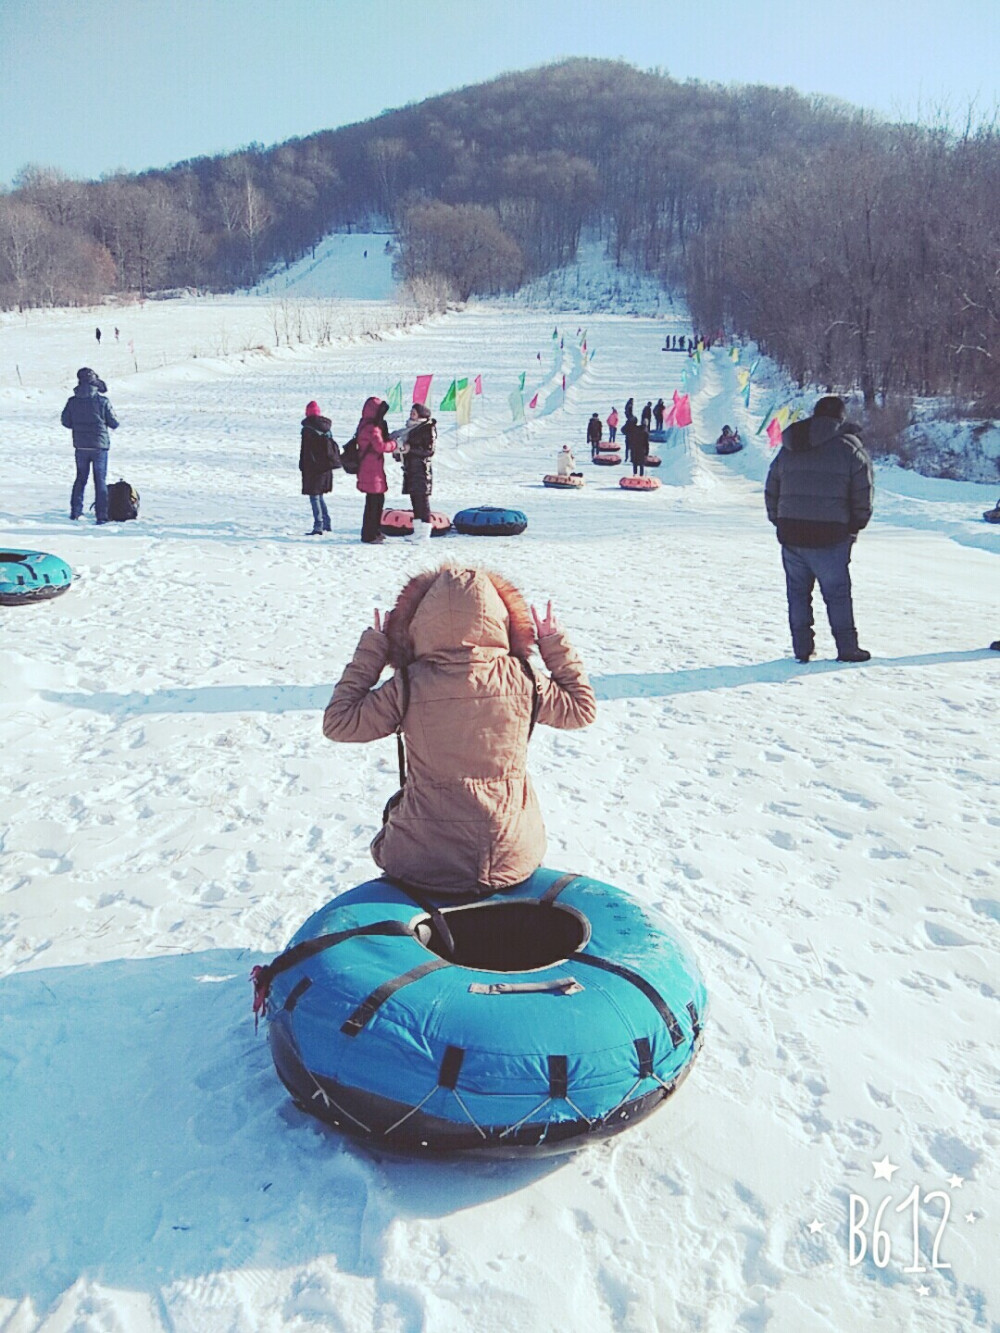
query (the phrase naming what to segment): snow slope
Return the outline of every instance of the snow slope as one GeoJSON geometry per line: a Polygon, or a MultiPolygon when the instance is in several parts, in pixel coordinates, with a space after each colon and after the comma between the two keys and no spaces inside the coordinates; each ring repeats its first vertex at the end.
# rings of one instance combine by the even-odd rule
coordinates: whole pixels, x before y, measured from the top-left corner
{"type": "MultiPolygon", "coordinates": [[[[690,331],[679,303],[656,318],[489,303],[402,333],[316,348],[190,358],[207,325],[204,302],[169,302],[154,312],[163,365],[135,374],[94,348],[91,313],[4,324],[3,359],[32,369],[24,388],[4,377],[3,543],[58,551],[77,571],[72,591],[47,605],[3,611],[0,1058],[4,1088],[0,1161],[0,1329],[7,1333],[270,1330],[406,1333],[769,1329],[769,1333],[998,1329],[997,1214],[998,672],[1000,532],[980,522],[993,491],[880,468],[876,517],[854,557],[857,614],[870,665],[838,666],[824,625],[815,664],[790,659],[778,548],[763,514],[761,484],[770,456],[737,396],[734,365],[710,354],[693,400],[695,426],[665,452],[659,493],[623,494],[613,471],[585,466],[586,488],[569,496],[540,486],[564,439],[580,447],[590,412],[673,393],[684,359],[660,352],[664,333],[690,331]],[[703,1054],[677,1098],[635,1130],[566,1159],[490,1165],[402,1163],[347,1144],[291,1107],[250,1018],[249,968],[275,955],[310,911],[373,871],[367,848],[396,777],[392,744],[333,748],[320,735],[319,714],[361,630],[423,560],[448,558],[498,567],[538,602],[550,597],[588,665],[600,700],[598,723],[581,733],[538,732],[530,756],[556,867],[586,870],[667,911],[695,947],[713,997],[703,1054]],[[331,539],[313,540],[296,470],[299,416],[314,396],[345,439],[366,396],[432,371],[435,406],[454,376],[483,374],[472,426],[443,419],[433,505],[448,512],[479,502],[517,505],[530,515],[522,538],[359,546],[360,496],[337,475],[331,539]],[[70,367],[90,362],[106,375],[121,422],[111,464],[142,492],[141,522],[105,530],[66,521],[72,454],[58,421],[70,367]],[[884,1211],[891,1261],[848,1263],[850,1194],[884,1211]],[[914,1186],[949,1199],[937,1270],[930,1267],[942,1199],[921,1202],[922,1273],[912,1273],[909,1214],[894,1211],[914,1186]],[[513,427],[506,398],[523,370],[541,408],[527,427],[513,427]],[[723,460],[710,447],[724,420],[743,429],[747,451],[723,460]]],[[[230,326],[251,329],[262,304],[228,302],[230,326]]]]}

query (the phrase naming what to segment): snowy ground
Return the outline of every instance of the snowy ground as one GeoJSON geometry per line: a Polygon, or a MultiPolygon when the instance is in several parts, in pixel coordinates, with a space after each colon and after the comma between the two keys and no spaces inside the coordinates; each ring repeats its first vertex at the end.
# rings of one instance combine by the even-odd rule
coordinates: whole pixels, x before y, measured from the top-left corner
{"type": "MultiPolygon", "coordinates": [[[[854,567],[858,621],[871,664],[839,667],[824,626],[815,664],[790,659],[778,549],[763,513],[761,482],[770,459],[737,395],[736,368],[720,353],[707,356],[688,437],[665,449],[659,493],[623,494],[614,472],[584,464],[586,489],[568,496],[540,486],[564,439],[581,446],[589,412],[673,393],[685,358],[661,352],[664,332],[690,332],[679,304],[656,319],[487,304],[384,338],[266,353],[210,346],[220,311],[237,340],[266,325],[266,298],[143,306],[143,364],[129,375],[123,342],[95,352],[92,313],[37,316],[0,326],[0,395],[5,423],[0,531],[7,546],[56,550],[77,572],[71,592],[50,604],[3,611],[3,878],[0,890],[0,1329],[7,1333],[272,1330],[407,1333],[730,1331],[959,1330],[1000,1328],[996,949],[1000,935],[997,713],[1000,531],[981,522],[995,489],[879,469],[876,519],[858,543],[854,567]],[[570,1158],[523,1164],[410,1164],[367,1156],[292,1108],[250,1019],[249,968],[272,957],[313,909],[372,872],[367,846],[396,778],[393,745],[333,748],[320,736],[320,711],[362,628],[426,558],[487,562],[557,609],[589,667],[601,702],[596,726],[579,733],[538,732],[530,764],[549,827],[549,865],[586,871],[666,910],[695,946],[713,998],[703,1055],[677,1098],[633,1131],[570,1158]],[[433,505],[514,504],[530,516],[522,538],[359,546],[361,499],[341,473],[332,499],[333,537],[313,541],[296,471],[299,416],[314,397],[346,439],[365,396],[433,371],[435,407],[453,376],[483,374],[472,426],[442,429],[433,505]],[[72,452],[57,418],[77,364],[104,373],[121,423],[110,466],[142,492],[141,522],[104,530],[66,521],[72,452]],[[541,408],[529,427],[513,428],[506,398],[523,370],[541,408]],[[849,1265],[850,1195],[868,1204],[865,1260],[849,1265]],[[751,438],[745,453],[721,460],[710,447],[724,420],[751,438]],[[885,1268],[871,1262],[874,1211],[890,1196],[880,1222],[892,1241],[885,1268]],[[919,1187],[921,1261],[912,1262],[912,1209],[895,1210],[919,1187]],[[943,1200],[951,1207],[931,1269],[943,1200]]],[[[351,304],[343,327],[379,313],[351,304]]]]}

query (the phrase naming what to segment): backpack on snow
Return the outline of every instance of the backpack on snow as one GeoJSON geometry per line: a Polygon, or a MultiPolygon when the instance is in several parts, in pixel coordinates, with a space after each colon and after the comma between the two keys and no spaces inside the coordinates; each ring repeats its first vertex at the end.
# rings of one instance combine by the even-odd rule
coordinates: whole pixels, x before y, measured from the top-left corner
{"type": "Polygon", "coordinates": [[[340,452],[340,462],[343,469],[348,475],[357,475],[360,465],[360,455],[356,435],[349,439],[340,452]]]}
{"type": "Polygon", "coordinates": [[[138,493],[125,479],[121,479],[108,487],[108,520],[120,522],[138,519],[140,498],[138,493]]]}

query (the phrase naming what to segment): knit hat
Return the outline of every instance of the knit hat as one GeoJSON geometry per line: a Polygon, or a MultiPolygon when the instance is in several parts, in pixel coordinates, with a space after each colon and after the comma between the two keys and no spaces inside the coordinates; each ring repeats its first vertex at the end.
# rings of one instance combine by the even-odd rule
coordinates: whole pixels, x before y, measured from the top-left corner
{"type": "Polygon", "coordinates": [[[431,413],[426,404],[420,403],[414,403],[411,408],[421,419],[426,420],[430,419],[431,413]]]}
{"type": "Polygon", "coordinates": [[[306,405],[305,414],[308,417],[317,416],[321,415],[320,409],[316,401],[311,401],[306,405]]]}
{"type": "Polygon", "coordinates": [[[98,378],[95,371],[88,367],[82,367],[77,372],[77,379],[80,384],[96,384],[98,378]]]}

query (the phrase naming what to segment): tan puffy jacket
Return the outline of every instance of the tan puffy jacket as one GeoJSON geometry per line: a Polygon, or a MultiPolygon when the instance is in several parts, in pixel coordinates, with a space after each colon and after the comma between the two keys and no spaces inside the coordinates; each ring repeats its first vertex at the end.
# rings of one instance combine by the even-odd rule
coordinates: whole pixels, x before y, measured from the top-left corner
{"type": "MultiPolygon", "coordinates": [[[[388,875],[414,887],[444,894],[486,894],[520,883],[536,870],[544,858],[546,839],[540,808],[526,769],[533,686],[519,658],[527,660],[535,635],[528,608],[518,590],[497,575],[478,569],[447,567],[418,575],[405,586],[388,620],[387,633],[366,629],[324,712],[323,731],[328,740],[363,743],[392,735],[402,720],[409,769],[402,797],[371,846],[374,860],[388,875]],[[392,679],[375,688],[387,663],[397,668],[392,679]],[[409,703],[404,717],[403,666],[409,680],[409,703]]],[[[568,729],[589,725],[596,716],[595,697],[580,661],[564,635],[559,631],[538,642],[549,675],[537,673],[538,723],[568,729]]]]}

